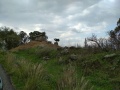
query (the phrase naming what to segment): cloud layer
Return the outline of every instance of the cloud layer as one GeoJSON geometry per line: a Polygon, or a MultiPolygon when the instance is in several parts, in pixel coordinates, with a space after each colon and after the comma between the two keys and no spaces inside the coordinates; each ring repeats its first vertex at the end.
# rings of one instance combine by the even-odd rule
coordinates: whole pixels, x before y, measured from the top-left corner
{"type": "Polygon", "coordinates": [[[0,26],[10,26],[14,28],[18,32],[22,30],[26,31],[28,33],[35,30],[40,31],[45,31],[47,34],[50,40],[53,40],[53,38],[60,38],[61,41],[60,42],[61,45],[67,45],[71,43],[73,45],[78,44],[76,43],[83,44],[84,38],[89,36],[93,33],[95,33],[99,36],[97,37],[105,37],[106,34],[105,33],[110,29],[114,29],[116,22],[120,17],[120,13],[119,11],[120,7],[119,2],[120,4],[120,0],[51,0],[53,1],[49,0],[0,0],[0,26]]]}

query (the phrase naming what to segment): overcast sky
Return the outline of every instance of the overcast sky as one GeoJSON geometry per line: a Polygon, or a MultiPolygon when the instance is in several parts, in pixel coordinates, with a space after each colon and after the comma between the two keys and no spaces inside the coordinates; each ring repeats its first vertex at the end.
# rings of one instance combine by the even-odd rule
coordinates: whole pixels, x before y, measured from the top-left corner
{"type": "Polygon", "coordinates": [[[53,41],[54,38],[60,38],[60,45],[73,45],[80,44],[82,45],[84,41],[84,38],[91,36],[93,32],[94,33],[99,37],[107,37],[107,31],[114,29],[116,27],[116,23],[117,21],[120,17],[120,0],[0,0],[0,26],[8,26],[14,28],[14,30],[18,32],[20,31],[24,31],[28,33],[34,31],[45,31],[49,39],[53,41]]]}

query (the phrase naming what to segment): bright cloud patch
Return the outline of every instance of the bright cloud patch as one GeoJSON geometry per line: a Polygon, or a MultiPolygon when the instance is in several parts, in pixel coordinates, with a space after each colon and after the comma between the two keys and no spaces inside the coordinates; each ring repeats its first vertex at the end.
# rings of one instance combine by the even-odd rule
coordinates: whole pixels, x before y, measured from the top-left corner
{"type": "Polygon", "coordinates": [[[68,38],[73,36],[75,34],[70,31],[67,32],[65,32],[60,35],[61,38],[68,38]]]}
{"type": "Polygon", "coordinates": [[[2,22],[1,24],[0,22],[0,27],[3,26],[2,22]]]}

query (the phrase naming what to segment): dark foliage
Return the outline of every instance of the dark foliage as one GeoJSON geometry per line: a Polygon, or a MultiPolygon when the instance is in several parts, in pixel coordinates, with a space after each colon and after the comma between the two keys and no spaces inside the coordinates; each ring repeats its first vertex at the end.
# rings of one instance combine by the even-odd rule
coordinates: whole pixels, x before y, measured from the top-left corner
{"type": "Polygon", "coordinates": [[[35,32],[30,32],[29,35],[31,40],[37,40],[38,37],[42,37],[42,40],[43,38],[45,42],[48,38],[49,37],[47,37],[45,32],[33,31],[35,32]]]}
{"type": "Polygon", "coordinates": [[[19,44],[20,38],[18,34],[17,36],[17,34],[14,30],[9,28],[10,27],[1,27],[0,30],[0,42],[2,45],[0,46],[4,46],[6,49],[10,50],[9,49],[17,47],[19,44]]]}
{"type": "Polygon", "coordinates": [[[116,51],[118,49],[119,51],[120,47],[120,17],[118,21],[117,20],[117,25],[114,30],[112,30],[108,32],[109,36],[109,39],[114,49],[115,47],[116,51]]]}

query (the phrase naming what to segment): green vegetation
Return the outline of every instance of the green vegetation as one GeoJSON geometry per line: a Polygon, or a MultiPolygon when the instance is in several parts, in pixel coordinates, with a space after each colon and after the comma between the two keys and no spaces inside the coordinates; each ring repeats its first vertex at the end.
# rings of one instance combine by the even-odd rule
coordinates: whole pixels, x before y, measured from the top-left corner
{"type": "Polygon", "coordinates": [[[0,53],[1,57],[0,62],[3,65],[10,76],[12,80],[12,81],[15,86],[17,90],[111,90],[116,89],[116,90],[120,88],[119,84],[120,80],[120,71],[119,73],[120,67],[120,58],[119,51],[113,51],[107,52],[103,51],[98,53],[91,52],[87,52],[87,50],[83,48],[74,49],[68,50],[71,52],[63,55],[59,55],[61,51],[57,51],[57,49],[54,49],[46,47],[35,47],[33,48],[24,50],[20,50],[13,52],[7,52],[1,51],[0,53]],[[76,54],[78,58],[74,61],[70,61],[69,59],[71,54],[77,52],[76,54]],[[105,55],[113,53],[113,52],[117,54],[118,55],[112,58],[104,58],[105,55]],[[48,60],[43,58],[43,57],[48,56],[49,58],[48,60]]]}
{"type": "Polygon", "coordinates": [[[18,36],[16,32],[14,32],[14,30],[7,27],[0,27],[0,48],[7,49],[15,48],[15,47],[19,45],[19,41],[20,39],[19,34],[18,36]]]}
{"type": "MultiPolygon", "coordinates": [[[[117,23],[118,26],[113,30],[109,32],[110,36],[107,40],[102,38],[98,39],[95,35],[91,35],[93,36],[86,39],[85,40],[85,46],[83,47],[64,47],[66,48],[58,47],[53,47],[49,46],[50,44],[47,46],[37,46],[29,48],[23,49],[22,48],[13,50],[5,51],[5,50],[1,48],[0,51],[0,62],[6,70],[9,75],[10,76],[14,86],[15,86],[16,90],[120,90],[120,42],[119,38],[120,39],[118,34],[120,29],[120,19],[117,23]],[[87,44],[87,41],[90,41],[95,42],[90,45],[87,44]]],[[[41,35],[41,33],[35,32],[33,33],[35,34],[31,33],[33,39],[37,39],[33,37],[37,34],[34,33],[37,33],[41,35]]],[[[21,32],[21,38],[23,38],[25,34],[25,32],[21,32]]],[[[3,43],[3,41],[5,39],[1,39],[3,43]]],[[[45,40],[47,43],[46,39],[45,40]]]]}

